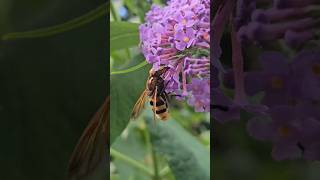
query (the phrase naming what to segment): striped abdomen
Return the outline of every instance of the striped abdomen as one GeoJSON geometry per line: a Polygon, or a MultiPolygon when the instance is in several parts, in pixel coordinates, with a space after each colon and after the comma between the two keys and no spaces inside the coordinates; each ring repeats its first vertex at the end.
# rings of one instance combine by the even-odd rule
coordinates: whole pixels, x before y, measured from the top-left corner
{"type": "Polygon", "coordinates": [[[154,102],[153,98],[150,98],[150,105],[152,106],[152,110],[155,112],[157,117],[162,120],[167,120],[169,117],[168,109],[166,99],[163,95],[163,97],[161,96],[157,96],[156,100],[157,102],[156,101],[155,111],[153,108],[154,102]]]}

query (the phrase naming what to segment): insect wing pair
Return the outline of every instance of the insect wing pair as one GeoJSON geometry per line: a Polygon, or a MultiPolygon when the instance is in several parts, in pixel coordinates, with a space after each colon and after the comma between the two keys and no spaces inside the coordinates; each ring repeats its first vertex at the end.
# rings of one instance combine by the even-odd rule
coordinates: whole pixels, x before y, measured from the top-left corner
{"type": "Polygon", "coordinates": [[[150,100],[150,104],[152,107],[154,121],[156,117],[160,119],[161,120],[167,120],[169,117],[168,108],[168,104],[167,95],[165,91],[165,86],[166,86],[162,77],[161,76],[170,68],[168,68],[163,67],[156,71],[152,69],[150,70],[148,79],[146,85],[146,89],[144,90],[135,104],[132,111],[131,116],[132,119],[137,119],[141,113],[144,108],[144,106],[145,102],[149,99],[150,100]]]}

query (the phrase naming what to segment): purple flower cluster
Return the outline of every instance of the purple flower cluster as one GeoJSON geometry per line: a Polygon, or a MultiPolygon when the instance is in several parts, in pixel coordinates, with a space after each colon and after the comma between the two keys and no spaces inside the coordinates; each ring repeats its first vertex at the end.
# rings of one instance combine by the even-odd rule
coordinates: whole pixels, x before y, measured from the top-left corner
{"type": "Polygon", "coordinates": [[[209,47],[210,39],[210,0],[172,0],[164,7],[160,7],[154,4],[146,16],[146,22],[140,26],[141,49],[148,63],[153,64],[154,71],[162,67],[168,67],[170,68],[163,76],[166,86],[166,92],[177,95],[181,99],[187,98],[187,102],[199,112],[209,112],[210,108],[210,81],[209,77],[210,73],[209,47]]]}
{"type": "Polygon", "coordinates": [[[214,87],[211,91],[213,98],[213,103],[229,108],[227,112],[216,108],[212,111],[214,119],[222,123],[232,120],[240,120],[240,110],[244,110],[254,116],[248,121],[247,128],[250,135],[260,140],[270,141],[273,145],[272,156],[277,160],[292,159],[301,157],[308,160],[320,160],[320,50],[319,40],[314,40],[319,30],[320,17],[319,13],[320,1],[316,0],[276,0],[272,1],[254,0],[225,0],[218,3],[217,13],[212,17],[213,21],[212,29],[213,33],[211,48],[213,66],[215,71],[214,87]],[[228,68],[220,58],[223,52],[219,45],[225,28],[230,28],[230,34],[232,46],[232,67],[228,68]],[[261,54],[252,53],[243,47],[252,47],[257,44],[262,45],[254,48],[259,49],[261,54]],[[247,65],[248,72],[244,72],[244,64],[247,65]],[[286,43],[287,47],[283,46],[282,41],[286,43]],[[249,56],[243,56],[244,52],[249,56]]]}
{"type": "Polygon", "coordinates": [[[270,118],[268,121],[264,118],[256,118],[248,122],[248,130],[250,134],[258,139],[271,141],[273,144],[273,150],[272,154],[274,158],[278,160],[301,157],[312,160],[319,160],[320,158],[320,126],[320,65],[320,51],[303,51],[298,54],[291,60],[284,55],[278,52],[265,52],[261,55],[260,62],[262,66],[262,71],[252,72],[247,73],[246,78],[246,88],[249,95],[253,95],[263,90],[264,94],[261,103],[270,106],[268,113],[270,118]]]}
{"type": "Polygon", "coordinates": [[[232,120],[240,120],[240,110],[243,109],[250,112],[258,113],[262,113],[266,109],[264,106],[256,105],[252,105],[248,103],[245,92],[244,85],[243,59],[242,50],[242,46],[237,36],[236,31],[240,25],[247,21],[242,15],[243,14],[247,15],[250,10],[245,13],[240,13],[249,6],[251,10],[253,6],[251,0],[240,0],[236,3],[232,0],[226,0],[218,4],[219,7],[217,12],[213,18],[212,28],[213,34],[213,42],[211,45],[211,53],[213,56],[211,60],[212,61],[213,69],[217,71],[215,76],[213,77],[213,81],[217,81],[213,84],[216,84],[211,91],[213,99],[213,104],[217,104],[223,107],[227,107],[228,111],[221,111],[221,108],[214,108],[213,111],[214,119],[220,122],[226,122],[232,120]],[[219,78],[222,74],[226,73],[219,60],[222,53],[221,49],[219,45],[223,34],[224,29],[229,23],[232,29],[231,33],[232,49],[232,61],[233,69],[232,74],[230,78],[233,80],[234,84],[235,91],[233,99],[230,97],[225,95],[221,89],[219,78]],[[236,16],[232,18],[232,22],[229,22],[230,17],[232,17],[232,14],[236,5],[239,7],[236,12],[236,16]]]}
{"type": "Polygon", "coordinates": [[[250,2],[251,6],[250,6],[239,12],[252,12],[240,17],[247,17],[240,20],[246,19],[246,23],[242,21],[243,23],[238,32],[239,38],[243,41],[252,41],[260,43],[276,40],[283,39],[286,43],[288,45],[295,48],[299,47],[308,41],[312,39],[316,35],[316,31],[319,30],[319,24],[320,16],[318,12],[320,8],[315,5],[319,5],[320,1],[316,0],[275,0],[271,7],[267,9],[255,9],[255,2],[250,2]]]}

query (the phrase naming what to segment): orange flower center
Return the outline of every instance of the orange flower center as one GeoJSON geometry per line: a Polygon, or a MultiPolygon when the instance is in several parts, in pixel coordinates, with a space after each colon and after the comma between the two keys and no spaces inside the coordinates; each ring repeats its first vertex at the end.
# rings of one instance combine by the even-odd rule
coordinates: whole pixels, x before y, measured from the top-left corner
{"type": "Polygon", "coordinates": [[[189,42],[190,39],[188,37],[184,37],[183,40],[185,42],[189,42]]]}
{"type": "Polygon", "coordinates": [[[186,25],[187,24],[187,20],[185,19],[183,19],[182,22],[183,25],[186,25]]]}
{"type": "Polygon", "coordinates": [[[291,132],[289,128],[286,126],[281,126],[283,127],[279,127],[278,130],[278,134],[282,137],[286,138],[290,136],[291,132]]]}
{"type": "Polygon", "coordinates": [[[282,89],[283,87],[284,82],[283,81],[281,78],[274,76],[273,78],[272,76],[271,83],[271,87],[274,89],[282,89]]]}
{"type": "Polygon", "coordinates": [[[312,72],[316,75],[320,76],[320,63],[316,63],[318,64],[314,64],[312,67],[312,72]]]}

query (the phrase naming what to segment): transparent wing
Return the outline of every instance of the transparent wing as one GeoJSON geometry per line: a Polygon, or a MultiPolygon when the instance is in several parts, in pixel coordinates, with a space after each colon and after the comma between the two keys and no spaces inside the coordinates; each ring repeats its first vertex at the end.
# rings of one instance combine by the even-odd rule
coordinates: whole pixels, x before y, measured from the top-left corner
{"type": "Polygon", "coordinates": [[[142,93],[139,98],[135,104],[131,113],[131,119],[137,119],[141,113],[144,108],[145,103],[147,99],[147,90],[145,89],[142,93]]]}
{"type": "Polygon", "coordinates": [[[153,117],[155,123],[156,121],[156,111],[157,97],[157,92],[158,94],[157,89],[157,85],[155,88],[155,93],[153,95],[153,117]]]}
{"type": "Polygon", "coordinates": [[[110,99],[111,98],[107,97],[104,103],[96,113],[90,121],[84,132],[78,142],[71,156],[68,167],[68,178],[71,179],[76,179],[76,180],[84,178],[91,175],[95,170],[99,166],[103,163],[107,164],[107,158],[108,140],[109,140],[108,136],[108,132],[109,128],[108,129],[110,99]]]}

